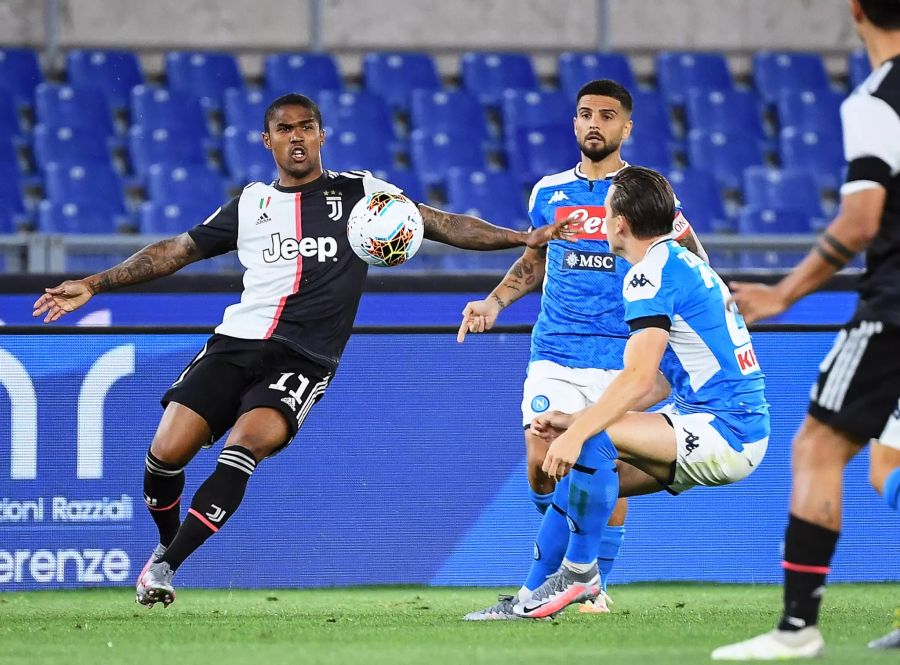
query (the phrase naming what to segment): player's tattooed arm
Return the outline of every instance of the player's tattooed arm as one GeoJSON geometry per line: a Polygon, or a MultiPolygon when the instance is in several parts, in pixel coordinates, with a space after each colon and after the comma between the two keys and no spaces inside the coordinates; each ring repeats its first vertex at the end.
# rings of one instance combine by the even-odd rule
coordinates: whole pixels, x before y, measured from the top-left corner
{"type": "Polygon", "coordinates": [[[183,233],[177,236],[153,243],[145,247],[121,263],[108,270],[88,277],[84,280],[93,294],[99,293],[148,281],[174,273],[183,267],[204,257],[188,233],[183,233]]]}
{"type": "Polygon", "coordinates": [[[511,267],[501,282],[491,293],[489,297],[496,301],[502,309],[529,292],[537,288],[542,284],[545,272],[546,246],[538,249],[528,248],[523,254],[511,267]]]}
{"type": "Polygon", "coordinates": [[[550,229],[546,228],[528,232],[521,232],[493,225],[477,217],[450,213],[421,204],[418,207],[422,215],[425,231],[425,238],[456,247],[473,250],[491,250],[525,246],[538,247],[551,240],[550,229]]]}

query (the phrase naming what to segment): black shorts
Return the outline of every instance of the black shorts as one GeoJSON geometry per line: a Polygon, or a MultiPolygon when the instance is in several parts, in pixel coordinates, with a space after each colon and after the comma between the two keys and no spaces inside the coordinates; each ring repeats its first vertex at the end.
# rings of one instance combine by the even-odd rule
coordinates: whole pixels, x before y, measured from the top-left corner
{"type": "Polygon", "coordinates": [[[275,409],[283,414],[290,428],[290,436],[275,452],[282,450],[294,437],[314,404],[321,399],[332,377],[330,371],[299,355],[277,341],[263,340],[239,340],[214,334],[160,400],[164,408],[171,402],[179,403],[193,410],[206,420],[212,431],[212,444],[230,429],[241,415],[255,408],[266,407],[275,409]]]}
{"type": "Polygon", "coordinates": [[[831,349],[821,364],[818,379],[812,390],[808,412],[819,421],[848,434],[862,444],[880,437],[885,428],[889,418],[897,407],[900,396],[900,329],[880,322],[864,321],[852,321],[841,329],[831,349]]]}

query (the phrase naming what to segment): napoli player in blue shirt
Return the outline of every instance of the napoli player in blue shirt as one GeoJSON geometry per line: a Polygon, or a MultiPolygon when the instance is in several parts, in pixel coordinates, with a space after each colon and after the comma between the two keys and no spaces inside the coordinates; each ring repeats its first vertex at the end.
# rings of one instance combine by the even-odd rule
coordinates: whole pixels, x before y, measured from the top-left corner
{"type": "MultiPolygon", "coordinates": [[[[630,265],[610,252],[606,234],[604,202],[613,175],[628,165],[621,159],[621,146],[632,132],[632,97],[626,88],[611,80],[594,80],[584,85],[577,95],[573,129],[582,158],[576,167],[542,178],[533,189],[528,210],[534,228],[569,219],[578,230],[569,242],[553,241],[545,248],[526,251],[486,299],[468,303],[464,311],[459,341],[469,332],[482,332],[492,327],[502,309],[543,283],[541,311],[532,335],[531,358],[523,390],[522,413],[526,445],[528,478],[533,502],[543,514],[553,501],[555,481],[541,470],[548,443],[529,430],[532,419],[551,410],[574,412],[596,401],[621,369],[628,329],[623,320],[622,281],[630,265]]],[[[604,585],[624,537],[625,500],[619,503],[598,549],[604,585]]],[[[535,545],[535,565],[518,597],[524,597],[556,570],[558,564],[549,564],[541,552],[541,539],[535,545]]],[[[512,596],[502,596],[496,605],[465,617],[470,620],[514,619],[512,596]]],[[[678,207],[674,223],[674,237],[700,255],[704,252],[678,207]]],[[[661,376],[636,408],[646,408],[665,398],[670,387],[661,376]]],[[[543,533],[542,538],[556,538],[564,546],[569,534],[564,522],[557,533],[543,533]]],[[[607,611],[605,591],[592,608],[607,611]]]]}
{"type": "MultiPolygon", "coordinates": [[[[547,413],[535,419],[531,428],[551,441],[542,469],[557,481],[570,476],[569,497],[554,496],[557,505],[568,497],[568,505],[559,506],[572,531],[565,552],[546,553],[563,563],[529,599],[518,602],[513,610],[519,616],[542,618],[554,615],[570,604],[599,596],[600,584],[596,555],[601,535],[618,497],[667,490],[676,494],[697,485],[712,486],[737,482],[751,473],[763,459],[769,438],[769,415],[764,393],[764,382],[744,320],[732,305],[727,287],[706,262],[670,239],[675,200],[669,182],[655,171],[631,166],[615,175],[606,202],[609,248],[632,264],[624,280],[625,319],[631,331],[624,353],[624,367],[597,402],[576,414],[547,413]],[[672,374],[673,404],[660,412],[644,413],[633,410],[652,387],[668,346],[679,359],[672,374]]],[[[562,518],[547,512],[544,521],[562,518]]]]}

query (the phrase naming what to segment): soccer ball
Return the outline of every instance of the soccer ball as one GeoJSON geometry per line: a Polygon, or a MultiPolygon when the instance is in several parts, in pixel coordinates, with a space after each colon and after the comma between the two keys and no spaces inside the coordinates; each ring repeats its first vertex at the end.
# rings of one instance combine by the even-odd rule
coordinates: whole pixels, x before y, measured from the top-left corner
{"type": "Polygon", "coordinates": [[[353,208],[348,219],[347,232],[350,245],[355,254],[367,263],[374,266],[391,267],[399,265],[412,258],[421,246],[424,235],[424,223],[417,206],[403,194],[380,191],[370,194],[358,201],[353,208]]]}

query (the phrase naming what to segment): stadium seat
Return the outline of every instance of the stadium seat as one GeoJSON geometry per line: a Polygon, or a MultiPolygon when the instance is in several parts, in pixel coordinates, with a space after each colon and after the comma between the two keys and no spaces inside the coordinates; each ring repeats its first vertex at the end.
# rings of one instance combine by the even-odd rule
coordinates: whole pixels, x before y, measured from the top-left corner
{"type": "Polygon", "coordinates": [[[729,135],[719,132],[709,132],[695,128],[688,133],[688,145],[689,163],[692,168],[706,170],[715,174],[721,186],[733,190],[740,190],[743,183],[743,171],[748,167],[764,163],[764,157],[757,138],[745,134],[729,135]]]}
{"type": "Polygon", "coordinates": [[[169,90],[178,90],[201,101],[204,107],[215,109],[221,108],[224,92],[228,88],[243,87],[244,83],[234,55],[230,53],[172,51],[165,56],[165,67],[169,90]]]}
{"type": "Polygon", "coordinates": [[[808,217],[821,217],[823,213],[819,190],[813,177],[807,171],[792,169],[781,170],[762,166],[747,168],[744,174],[744,202],[751,208],[764,209],[768,208],[789,211],[796,211],[808,217]]]}
{"type": "Polygon", "coordinates": [[[838,189],[842,180],[841,175],[845,166],[842,141],[840,137],[809,131],[804,132],[792,127],[786,127],[781,132],[781,157],[784,167],[805,170],[812,175],[821,189],[838,189]]]}
{"type": "Polygon", "coordinates": [[[751,92],[743,90],[692,90],[686,95],[685,108],[686,125],[689,130],[696,128],[711,132],[721,132],[727,134],[745,133],[762,140],[766,137],[762,119],[762,113],[756,95],[751,92]]]}
{"type": "Polygon", "coordinates": [[[19,137],[24,134],[17,107],[15,100],[10,90],[0,89],[0,136],[11,138],[19,137]]]}
{"type": "Polygon", "coordinates": [[[740,212],[737,224],[738,232],[744,234],[773,234],[777,233],[794,234],[800,234],[812,232],[808,217],[801,212],[790,210],[783,210],[745,206],[740,212]]]}
{"type": "Polygon", "coordinates": [[[403,190],[407,197],[416,202],[426,202],[427,198],[426,193],[415,171],[408,169],[377,169],[372,172],[374,176],[392,184],[403,190]]]}
{"type": "Polygon", "coordinates": [[[732,78],[724,55],[720,53],[678,52],[661,52],[656,59],[656,70],[659,89],[668,103],[674,105],[683,105],[687,94],[692,90],[731,90],[733,86],[732,78]]]}
{"type": "Polygon", "coordinates": [[[740,253],[739,263],[735,268],[748,269],[786,270],[793,268],[805,257],[806,253],[788,250],[747,250],[740,253]]]}
{"type": "Polygon", "coordinates": [[[548,127],[565,126],[571,131],[575,108],[574,103],[569,101],[563,93],[556,91],[518,90],[506,90],[502,96],[501,108],[504,132],[507,137],[514,136],[518,130],[536,130],[548,127]]]}
{"type": "Polygon", "coordinates": [[[571,127],[554,126],[536,130],[521,129],[507,139],[506,144],[509,169],[519,177],[520,185],[531,188],[541,177],[573,168],[579,159],[579,150],[571,127]]]}
{"type": "Polygon", "coordinates": [[[244,131],[253,130],[262,131],[264,122],[265,112],[271,100],[269,96],[258,90],[250,90],[242,88],[230,88],[224,92],[223,112],[226,126],[232,126],[244,131]]]}
{"type": "Polygon", "coordinates": [[[209,136],[209,129],[205,113],[199,101],[191,95],[180,91],[174,91],[159,87],[141,85],[134,88],[131,95],[131,123],[149,130],[165,129],[171,132],[192,133],[204,137],[209,136]]]}
{"type": "Polygon", "coordinates": [[[107,136],[88,128],[56,127],[48,127],[39,123],[34,129],[34,154],[37,165],[42,169],[51,162],[64,164],[95,163],[111,163],[111,153],[107,136]]]}
{"type": "MultiPolygon", "coordinates": [[[[11,234],[16,232],[17,226],[13,213],[11,211],[0,206],[0,234],[11,234]]],[[[0,255],[0,268],[0,272],[7,272],[8,270],[5,263],[7,257],[0,255]]]]}
{"type": "Polygon", "coordinates": [[[622,146],[621,154],[624,160],[629,163],[659,170],[666,171],[672,167],[672,157],[667,142],[659,137],[644,133],[635,132],[622,146]]]}
{"type": "Polygon", "coordinates": [[[856,88],[868,77],[872,70],[868,56],[865,50],[858,50],[851,53],[848,59],[848,72],[851,89],[856,88]]]}
{"type": "Polygon", "coordinates": [[[767,104],[775,104],[783,92],[794,90],[830,90],[830,83],[821,55],[808,53],[772,52],[760,52],[753,56],[753,76],[756,89],[767,104]]]}
{"type": "Polygon", "coordinates": [[[148,201],[141,205],[139,215],[139,232],[149,234],[174,235],[185,231],[202,222],[215,212],[224,201],[220,201],[211,206],[203,202],[164,203],[148,201]]]}
{"type": "Polygon", "coordinates": [[[9,165],[15,167],[18,171],[20,160],[16,148],[11,136],[5,136],[0,133],[0,166],[9,165]]]}
{"type": "Polygon", "coordinates": [[[522,189],[514,176],[505,171],[476,171],[454,168],[448,172],[446,188],[447,192],[447,209],[452,212],[471,215],[487,220],[496,225],[521,229],[530,226],[524,204],[522,189]]]}
{"type": "Polygon", "coordinates": [[[204,165],[208,163],[207,154],[202,139],[195,134],[164,129],[147,129],[141,126],[133,126],[129,133],[129,143],[132,165],[135,172],[142,177],[146,176],[153,164],[168,164],[172,165],[195,164],[204,165]]]}
{"type": "Polygon", "coordinates": [[[780,127],[794,127],[802,131],[811,131],[840,137],[842,131],[840,113],[840,107],[844,97],[839,93],[829,90],[793,90],[783,92],[776,101],[780,127]]]}
{"type": "Polygon", "coordinates": [[[306,95],[318,102],[318,95],[325,90],[341,90],[343,85],[337,65],[333,57],[329,54],[311,53],[282,53],[269,55],[264,62],[265,87],[269,92],[270,101],[280,94],[295,92],[306,95]]]}
{"type": "Polygon", "coordinates": [[[698,234],[702,234],[724,230],[728,228],[727,218],[719,186],[714,176],[709,172],[696,169],[670,170],[666,174],[671,184],[675,194],[681,204],[684,215],[698,234]]]}
{"type": "Polygon", "coordinates": [[[482,170],[486,167],[485,156],[479,142],[466,135],[454,135],[443,133],[431,133],[420,130],[414,130],[411,135],[411,153],[412,163],[424,187],[442,186],[450,168],[457,167],[475,170],[482,170]]]}
{"type": "Polygon", "coordinates": [[[67,52],[66,65],[69,84],[75,87],[92,87],[100,90],[106,98],[108,106],[114,110],[127,109],[130,103],[130,94],[133,87],[143,83],[144,79],[137,57],[134,52],[109,50],[87,50],[75,49],[67,52]]]}
{"type": "Polygon", "coordinates": [[[415,90],[439,90],[442,86],[436,64],[432,55],[424,53],[375,52],[366,54],[363,60],[363,76],[365,89],[382,97],[392,109],[407,112],[410,105],[410,95],[415,90]]]}
{"type": "Polygon", "coordinates": [[[324,167],[333,171],[389,169],[393,167],[393,155],[387,142],[382,135],[366,131],[336,130],[326,126],[326,142],[322,149],[322,162],[324,167]]]}
{"type": "Polygon", "coordinates": [[[200,207],[213,210],[227,199],[226,183],[221,175],[207,166],[197,165],[178,165],[156,164],[150,167],[147,182],[148,199],[159,204],[174,204],[183,208],[200,207]]]}
{"type": "Polygon", "coordinates": [[[20,215],[25,213],[24,199],[21,184],[21,175],[16,164],[0,162],[0,209],[9,213],[11,217],[16,215],[20,215]]]}
{"type": "Polygon", "coordinates": [[[483,107],[471,93],[461,90],[436,91],[430,90],[416,90],[411,93],[410,124],[412,129],[419,129],[427,133],[465,134],[485,140],[490,136],[483,107]]]}
{"type": "Polygon", "coordinates": [[[495,108],[499,107],[503,92],[508,89],[538,89],[538,79],[533,63],[528,55],[521,53],[469,52],[463,55],[461,64],[463,88],[476,95],[482,105],[495,108]]]}
{"type": "Polygon", "coordinates": [[[52,203],[70,203],[113,215],[126,213],[122,179],[109,163],[82,163],[66,164],[48,163],[45,168],[45,198],[52,203]]]}
{"type": "Polygon", "coordinates": [[[558,57],[558,74],[561,92],[565,95],[569,105],[575,105],[578,91],[587,82],[597,79],[611,79],[626,87],[633,93],[637,87],[637,81],[628,59],[623,54],[613,53],[565,52],[558,57]]]}
{"type": "Polygon", "coordinates": [[[245,184],[251,182],[261,182],[269,184],[279,178],[276,166],[269,153],[269,163],[255,163],[250,165],[245,171],[246,182],[240,184],[245,184]]]}
{"type": "Polygon", "coordinates": [[[634,123],[633,133],[655,137],[660,140],[670,140],[672,136],[672,129],[668,110],[662,97],[658,92],[638,90],[640,91],[632,91],[633,105],[632,119],[634,123]]]}
{"type": "Polygon", "coordinates": [[[36,53],[30,49],[20,48],[0,48],[0,89],[9,90],[13,95],[19,107],[30,107],[33,103],[34,88],[44,80],[36,53]]]}
{"type": "Polygon", "coordinates": [[[360,134],[373,134],[387,144],[396,136],[390,110],[385,101],[379,96],[367,91],[342,92],[325,91],[320,94],[318,102],[323,118],[324,125],[335,131],[350,131],[360,134]]]}
{"type": "Polygon", "coordinates": [[[259,178],[249,178],[251,167],[257,166],[261,171],[254,171],[254,175],[272,171],[274,164],[272,154],[263,144],[260,132],[253,130],[241,130],[235,127],[227,127],[223,135],[223,155],[225,164],[235,184],[243,185],[259,178]]]}
{"type": "Polygon", "coordinates": [[[38,231],[45,233],[80,234],[107,234],[116,233],[124,224],[127,219],[104,210],[69,202],[63,203],[53,202],[45,200],[38,205],[38,231]]]}
{"type": "Polygon", "coordinates": [[[111,112],[104,96],[97,94],[97,88],[85,88],[43,83],[35,89],[35,99],[36,121],[48,127],[69,127],[89,130],[108,137],[116,134],[111,112]]]}

